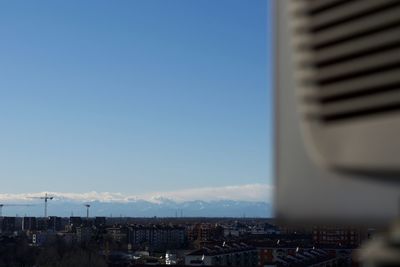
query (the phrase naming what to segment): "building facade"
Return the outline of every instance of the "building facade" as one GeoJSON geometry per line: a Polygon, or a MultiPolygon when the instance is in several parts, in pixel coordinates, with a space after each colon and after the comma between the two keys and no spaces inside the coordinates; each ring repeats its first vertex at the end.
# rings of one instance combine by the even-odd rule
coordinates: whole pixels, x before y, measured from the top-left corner
{"type": "Polygon", "coordinates": [[[226,244],[223,246],[203,247],[190,253],[185,256],[185,265],[190,266],[227,266],[254,267],[258,266],[258,252],[256,248],[248,246],[244,244],[226,244]]]}
{"type": "Polygon", "coordinates": [[[141,246],[147,246],[151,249],[177,249],[182,247],[185,243],[185,227],[175,226],[151,225],[147,226],[137,225],[133,225],[129,227],[129,243],[136,247],[141,246]]]}

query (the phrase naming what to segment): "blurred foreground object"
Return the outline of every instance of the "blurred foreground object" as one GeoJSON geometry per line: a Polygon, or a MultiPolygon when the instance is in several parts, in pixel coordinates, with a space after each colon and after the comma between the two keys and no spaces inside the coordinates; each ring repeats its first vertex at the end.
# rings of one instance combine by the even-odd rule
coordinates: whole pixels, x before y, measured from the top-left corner
{"type": "MultiPolygon", "coordinates": [[[[275,18],[276,40],[276,134],[276,175],[277,179],[276,214],[281,221],[293,224],[315,223],[324,225],[345,224],[371,226],[387,226],[399,217],[400,179],[400,0],[374,0],[354,1],[332,0],[284,0],[274,2],[276,6],[275,18]]],[[[386,238],[381,244],[391,243],[386,238]]],[[[385,247],[384,251],[390,254],[390,249],[385,247]]],[[[371,247],[378,246],[372,242],[371,247]]],[[[398,246],[396,252],[400,254],[398,246]]]]}
{"type": "Polygon", "coordinates": [[[300,125],[309,155],[316,161],[332,169],[374,176],[375,180],[390,176],[393,179],[400,180],[400,118],[400,0],[369,0],[357,1],[327,0],[318,1],[292,0],[287,4],[289,47],[293,51],[290,59],[292,69],[284,72],[288,75],[292,74],[295,83],[296,107],[300,117],[300,125]]]}
{"type": "Polygon", "coordinates": [[[386,236],[382,235],[371,241],[366,244],[360,252],[358,256],[358,260],[364,263],[364,266],[371,267],[377,267],[400,266],[400,221],[397,221],[392,227],[389,232],[386,236]]]}

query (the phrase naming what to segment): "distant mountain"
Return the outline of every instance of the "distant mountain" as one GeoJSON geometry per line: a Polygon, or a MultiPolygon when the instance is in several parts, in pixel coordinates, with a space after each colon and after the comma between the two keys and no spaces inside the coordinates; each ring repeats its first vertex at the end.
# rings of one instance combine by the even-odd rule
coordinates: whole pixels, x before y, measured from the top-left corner
{"type": "MultiPolygon", "coordinates": [[[[177,202],[164,198],[159,198],[154,201],[138,200],[134,200],[127,202],[102,202],[100,201],[86,202],[91,205],[90,210],[90,216],[137,217],[170,217],[181,216],[181,212],[184,217],[271,217],[271,205],[264,202],[236,201],[232,200],[204,201],[199,200],[195,201],[177,202]]],[[[51,200],[48,205],[48,216],[59,216],[68,217],[72,215],[77,216],[86,216],[86,209],[83,205],[84,203],[68,200],[51,200]]],[[[18,216],[43,216],[44,205],[39,203],[38,205],[26,207],[12,206],[4,207],[3,216],[14,216],[18,213],[18,216]]]]}

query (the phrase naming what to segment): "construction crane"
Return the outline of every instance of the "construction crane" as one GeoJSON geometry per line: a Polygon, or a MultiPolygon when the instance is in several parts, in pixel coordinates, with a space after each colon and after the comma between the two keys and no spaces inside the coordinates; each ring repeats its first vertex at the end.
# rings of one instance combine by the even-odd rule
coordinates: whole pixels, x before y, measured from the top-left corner
{"type": "Polygon", "coordinates": [[[2,213],[3,207],[8,206],[18,206],[22,207],[35,206],[31,204],[11,204],[5,203],[7,204],[0,204],[0,217],[2,217],[2,213]]]}
{"type": "Polygon", "coordinates": [[[55,197],[53,196],[49,196],[46,192],[45,195],[41,197],[33,197],[31,198],[38,199],[43,199],[44,201],[44,217],[47,218],[47,210],[48,200],[51,200],[55,197]]]}
{"type": "Polygon", "coordinates": [[[86,215],[88,221],[89,219],[89,212],[90,204],[84,204],[85,208],[86,206],[87,212],[87,217],[86,215]]]}

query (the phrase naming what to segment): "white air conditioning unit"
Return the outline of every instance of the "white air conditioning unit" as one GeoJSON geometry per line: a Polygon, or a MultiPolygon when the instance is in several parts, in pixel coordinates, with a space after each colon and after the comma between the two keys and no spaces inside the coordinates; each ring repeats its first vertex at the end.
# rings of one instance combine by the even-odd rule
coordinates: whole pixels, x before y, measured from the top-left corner
{"type": "Polygon", "coordinates": [[[358,1],[326,0],[295,0],[288,2],[288,10],[290,40],[293,56],[294,72],[296,85],[294,89],[297,96],[303,131],[306,141],[311,148],[313,158],[337,169],[385,176],[390,175],[400,179],[400,0],[366,0],[358,1]]]}
{"type": "Polygon", "coordinates": [[[384,222],[398,215],[400,194],[400,0],[363,0],[359,1],[341,0],[277,0],[275,13],[277,76],[276,104],[277,184],[277,212],[282,218],[299,219],[349,220],[356,221],[374,220],[384,222]]]}

